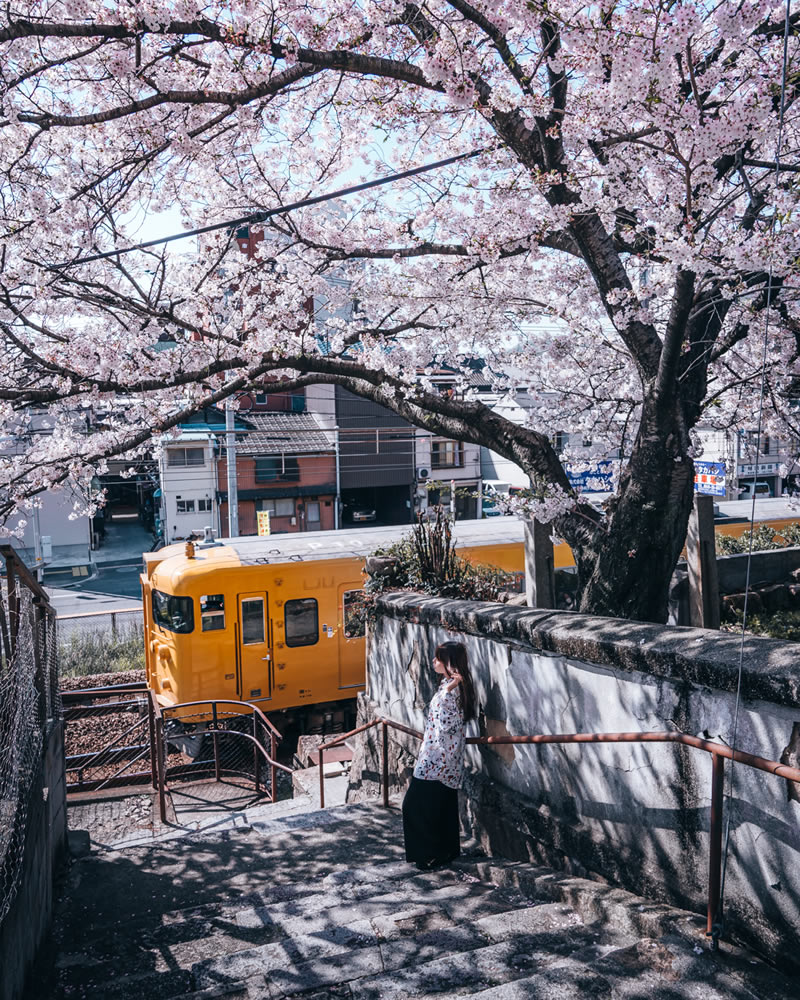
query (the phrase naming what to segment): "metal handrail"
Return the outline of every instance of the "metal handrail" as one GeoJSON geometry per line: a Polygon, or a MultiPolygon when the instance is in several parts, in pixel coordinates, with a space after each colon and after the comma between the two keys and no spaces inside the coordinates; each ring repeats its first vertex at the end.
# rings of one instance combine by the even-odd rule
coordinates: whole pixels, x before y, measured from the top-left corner
{"type": "Polygon", "coordinates": [[[141,616],[143,610],[141,606],[138,607],[97,610],[98,611],[61,615],[57,615],[58,622],[89,618],[93,618],[111,616],[121,614],[136,614],[141,616]]]}
{"type": "Polygon", "coordinates": [[[110,685],[98,688],[82,689],[65,691],[61,692],[62,703],[68,703],[74,701],[79,701],[83,698],[125,693],[144,693],[149,690],[145,681],[139,681],[126,684],[110,685]]]}
{"type": "MultiPolygon", "coordinates": [[[[172,705],[164,707],[160,706],[154,693],[149,689],[149,714],[151,718],[151,745],[154,753],[153,784],[158,792],[161,823],[166,823],[166,800],[167,770],[165,756],[164,715],[181,709],[202,706],[211,706],[213,715],[216,722],[216,706],[221,705],[234,705],[248,709],[252,712],[254,734],[257,720],[264,725],[270,737],[271,756],[254,736],[234,730],[209,729],[201,731],[213,735],[215,754],[215,779],[219,780],[220,770],[217,752],[217,739],[220,734],[243,736],[254,744],[254,754],[256,770],[255,779],[256,791],[259,787],[258,754],[262,755],[271,768],[271,795],[274,802],[277,777],[276,770],[292,773],[292,769],[275,760],[278,742],[282,739],[281,734],[260,709],[251,703],[225,699],[219,700],[203,700],[172,705]]],[[[249,716],[249,711],[238,711],[230,716],[249,716]]]]}
{"type": "MultiPolygon", "coordinates": [[[[270,732],[280,740],[282,737],[279,731],[268,719],[264,713],[255,705],[249,702],[245,702],[226,699],[208,699],[198,701],[181,703],[162,707],[162,712],[172,712],[178,709],[190,708],[202,705],[223,705],[227,704],[231,705],[244,706],[257,715],[270,732]]],[[[232,714],[246,715],[250,713],[246,711],[232,714]]]]}
{"type": "MultiPolygon", "coordinates": [[[[599,744],[604,743],[677,743],[712,754],[712,782],[709,836],[709,880],[707,902],[707,935],[711,936],[715,950],[720,936],[719,915],[718,911],[721,881],[722,814],[724,782],[724,760],[728,759],[800,784],[800,769],[687,734],[676,732],[630,732],[626,733],[587,733],[527,735],[500,737],[467,737],[466,743],[473,745],[599,744]]],[[[389,807],[388,729],[392,728],[419,739],[424,738],[422,733],[388,718],[380,717],[319,747],[320,808],[324,808],[324,782],[323,763],[324,751],[339,745],[353,736],[380,725],[382,729],[382,786],[384,807],[389,807]]]]}

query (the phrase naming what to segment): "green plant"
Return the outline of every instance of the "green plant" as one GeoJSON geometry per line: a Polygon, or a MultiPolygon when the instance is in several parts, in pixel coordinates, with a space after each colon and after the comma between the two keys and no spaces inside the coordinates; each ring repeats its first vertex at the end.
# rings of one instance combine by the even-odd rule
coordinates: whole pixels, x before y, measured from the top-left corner
{"type": "Polygon", "coordinates": [[[64,677],[131,670],[143,670],[145,666],[145,655],[142,625],[134,622],[120,624],[116,630],[76,632],[59,641],[58,646],[59,674],[64,677]]]}
{"type": "Polygon", "coordinates": [[[478,600],[496,600],[500,591],[514,588],[515,582],[509,575],[494,567],[472,563],[457,554],[452,536],[452,526],[441,507],[436,507],[434,521],[419,523],[413,527],[411,533],[393,546],[376,551],[375,556],[382,557],[382,572],[371,577],[364,590],[373,594],[394,589],[408,589],[437,596],[478,600]]]}
{"type": "MultiPolygon", "coordinates": [[[[772,612],[748,613],[746,632],[750,634],[769,637],[786,641],[800,642],[800,610],[772,612]]],[[[742,610],[732,610],[727,613],[721,627],[722,631],[735,632],[740,632],[742,625],[742,610]]]]}
{"type": "MultiPolygon", "coordinates": [[[[794,524],[776,534],[776,530],[765,523],[752,530],[752,545],[753,551],[763,551],[779,549],[791,545],[800,544],[800,525],[794,524]]],[[[716,539],[716,550],[718,555],[725,555],[745,553],[749,551],[751,533],[751,529],[746,529],[739,538],[725,534],[717,534],[716,539]]]]}

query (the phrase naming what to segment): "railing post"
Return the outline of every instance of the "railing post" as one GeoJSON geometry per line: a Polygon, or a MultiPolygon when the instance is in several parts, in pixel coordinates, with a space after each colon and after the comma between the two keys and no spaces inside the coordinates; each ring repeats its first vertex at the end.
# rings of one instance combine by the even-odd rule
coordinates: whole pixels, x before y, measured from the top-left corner
{"type": "Polygon", "coordinates": [[[270,756],[272,762],[270,766],[271,772],[271,799],[273,803],[277,800],[277,768],[275,764],[277,753],[277,739],[275,733],[271,731],[270,738],[270,756]]]}
{"type": "Polygon", "coordinates": [[[158,767],[156,757],[156,747],[155,716],[153,704],[154,695],[148,691],[147,696],[148,726],[151,764],[151,776],[152,786],[155,790],[159,787],[158,780],[158,767]]]}
{"type": "Polygon", "coordinates": [[[320,745],[319,752],[319,779],[320,801],[320,807],[321,809],[325,807],[324,796],[324,780],[323,757],[323,750],[320,745]]]}
{"type": "Polygon", "coordinates": [[[389,773],[388,750],[388,727],[386,721],[382,720],[382,773],[383,795],[383,804],[387,809],[389,805],[389,773]]]}
{"type": "Polygon", "coordinates": [[[253,730],[254,746],[253,750],[254,756],[254,781],[256,794],[260,794],[260,756],[258,740],[257,725],[257,716],[255,710],[253,712],[253,730]]]}
{"type": "Polygon", "coordinates": [[[164,740],[163,717],[159,714],[156,723],[157,753],[156,753],[158,773],[158,788],[160,819],[162,823],[167,823],[166,811],[165,788],[166,784],[165,771],[165,751],[164,740]]]}
{"type": "Polygon", "coordinates": [[[719,931],[718,925],[721,882],[721,859],[723,816],[724,759],[720,754],[712,753],[712,783],[709,832],[709,867],[707,921],[706,935],[712,936],[712,949],[717,950],[719,931]]]}
{"type": "Polygon", "coordinates": [[[212,736],[212,740],[214,755],[214,765],[215,781],[219,783],[221,774],[220,767],[218,744],[218,738],[216,729],[217,725],[217,707],[216,702],[212,702],[212,718],[214,729],[212,736]]]}

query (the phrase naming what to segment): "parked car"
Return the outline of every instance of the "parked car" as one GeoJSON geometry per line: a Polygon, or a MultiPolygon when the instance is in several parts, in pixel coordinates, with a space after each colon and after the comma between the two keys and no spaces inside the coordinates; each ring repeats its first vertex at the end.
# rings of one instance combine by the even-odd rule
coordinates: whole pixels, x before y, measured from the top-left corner
{"type": "Polygon", "coordinates": [[[764,481],[746,481],[740,484],[738,498],[741,500],[752,499],[754,495],[757,499],[772,497],[772,490],[769,484],[764,481]]]}
{"type": "Polygon", "coordinates": [[[344,510],[344,519],[356,524],[361,523],[367,523],[376,521],[376,510],[368,505],[357,504],[345,505],[344,510]]]}

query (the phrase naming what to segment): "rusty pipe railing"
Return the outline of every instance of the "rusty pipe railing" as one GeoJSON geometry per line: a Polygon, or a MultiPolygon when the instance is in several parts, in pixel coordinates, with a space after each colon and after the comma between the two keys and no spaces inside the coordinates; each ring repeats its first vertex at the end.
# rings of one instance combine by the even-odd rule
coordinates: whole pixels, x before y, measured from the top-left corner
{"type": "Polygon", "coordinates": [[[261,710],[252,703],[227,699],[221,699],[215,700],[207,699],[198,701],[188,702],[166,706],[161,710],[166,713],[172,713],[178,710],[200,706],[223,705],[233,705],[246,710],[229,714],[247,716],[251,711],[258,716],[267,729],[281,739],[280,733],[261,710]]]}
{"type": "MultiPolygon", "coordinates": [[[[239,711],[229,713],[231,718],[253,714],[253,735],[244,732],[214,728],[196,732],[211,733],[214,743],[215,780],[220,780],[220,771],[217,741],[220,734],[240,737],[253,744],[254,757],[257,762],[260,756],[270,766],[272,802],[275,798],[278,769],[292,775],[292,769],[276,761],[278,742],[281,738],[279,731],[258,707],[250,703],[223,699],[216,701],[204,700],[173,705],[163,708],[158,703],[151,691],[152,715],[155,729],[154,740],[156,744],[156,776],[161,821],[166,824],[166,791],[167,787],[166,740],[164,729],[164,714],[170,714],[189,708],[203,706],[210,710],[211,718],[215,724],[218,719],[218,705],[235,705],[239,711]],[[270,738],[270,753],[266,751],[255,734],[257,720],[263,724],[270,738]]],[[[255,784],[259,788],[259,773],[256,767],[255,784]]]]}
{"type": "MultiPolygon", "coordinates": [[[[709,865],[706,934],[713,937],[716,948],[719,923],[719,898],[721,883],[724,771],[724,760],[728,759],[800,784],[800,770],[771,760],[688,734],[675,732],[584,733],[524,735],[501,737],[467,737],[466,742],[472,745],[510,745],[649,743],[677,743],[712,754],[712,782],[709,833],[709,865]]],[[[323,762],[324,751],[341,744],[351,737],[379,725],[382,729],[382,777],[383,805],[389,807],[388,728],[392,728],[419,739],[424,738],[422,733],[390,719],[380,717],[319,747],[320,807],[324,809],[324,785],[323,762]]]]}

